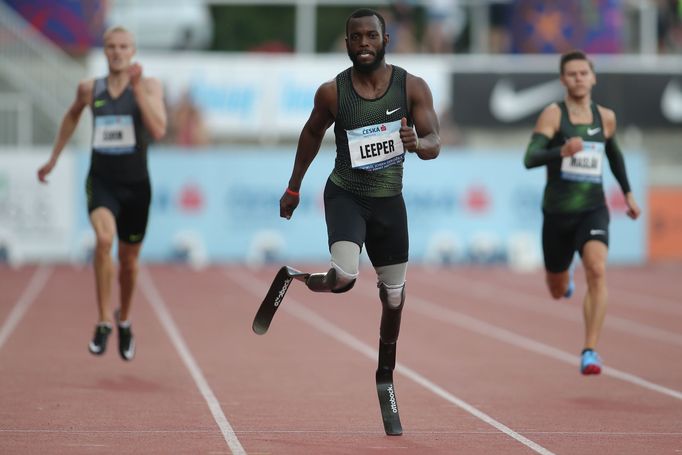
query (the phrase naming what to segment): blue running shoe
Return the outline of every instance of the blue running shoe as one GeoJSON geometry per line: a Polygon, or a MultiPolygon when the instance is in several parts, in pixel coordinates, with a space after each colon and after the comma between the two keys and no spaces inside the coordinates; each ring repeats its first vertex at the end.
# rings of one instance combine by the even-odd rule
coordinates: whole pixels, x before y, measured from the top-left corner
{"type": "Polygon", "coordinates": [[[581,356],[581,367],[580,367],[582,375],[596,375],[601,373],[602,366],[602,362],[600,357],[596,351],[590,350],[584,350],[581,356]]]}
{"type": "Polygon", "coordinates": [[[569,268],[569,283],[567,289],[564,294],[565,299],[566,298],[570,298],[573,294],[575,290],[574,271],[575,273],[575,263],[573,263],[569,268]]]}

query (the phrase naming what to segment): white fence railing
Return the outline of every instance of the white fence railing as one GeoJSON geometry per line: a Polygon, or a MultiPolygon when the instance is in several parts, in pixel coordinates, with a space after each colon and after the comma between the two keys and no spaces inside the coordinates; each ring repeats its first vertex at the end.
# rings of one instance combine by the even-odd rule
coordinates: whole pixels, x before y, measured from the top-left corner
{"type": "MultiPolygon", "coordinates": [[[[0,1],[0,34],[3,38],[0,42],[0,78],[10,85],[12,91],[21,92],[34,108],[44,114],[41,118],[47,120],[49,124],[39,126],[56,132],[65,111],[73,99],[77,82],[84,77],[85,71],[84,66],[72,58],[57,46],[50,42],[10,7],[0,1]]],[[[17,136],[25,134],[22,129],[28,127],[20,122],[17,126],[17,136]]]]}

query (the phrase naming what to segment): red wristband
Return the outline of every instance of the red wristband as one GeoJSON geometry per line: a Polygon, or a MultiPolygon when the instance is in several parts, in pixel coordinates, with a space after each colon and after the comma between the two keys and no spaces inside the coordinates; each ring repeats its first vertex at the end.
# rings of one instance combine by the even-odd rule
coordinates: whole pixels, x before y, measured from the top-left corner
{"type": "Polygon", "coordinates": [[[292,196],[299,197],[300,195],[300,193],[292,190],[287,187],[286,192],[288,194],[292,196]]]}

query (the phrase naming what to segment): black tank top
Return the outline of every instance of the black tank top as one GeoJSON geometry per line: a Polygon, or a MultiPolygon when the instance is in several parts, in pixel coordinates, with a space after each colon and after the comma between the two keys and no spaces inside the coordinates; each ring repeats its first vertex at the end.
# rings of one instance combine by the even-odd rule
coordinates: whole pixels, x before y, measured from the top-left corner
{"type": "Polygon", "coordinates": [[[106,77],[95,80],[93,91],[93,101],[91,106],[93,115],[93,129],[90,173],[106,180],[123,183],[137,182],[148,179],[147,158],[147,150],[150,140],[150,136],[143,124],[140,111],[134,97],[132,88],[129,84],[118,98],[112,98],[107,89],[107,78],[106,77]]]}
{"type": "Polygon", "coordinates": [[[547,183],[545,189],[543,201],[543,212],[548,213],[573,213],[591,210],[606,205],[603,188],[602,179],[604,168],[607,162],[605,151],[605,139],[601,117],[596,103],[591,102],[592,124],[572,124],[566,105],[562,100],[559,104],[561,111],[560,129],[550,141],[549,147],[562,146],[570,137],[582,137],[584,146],[584,150],[573,157],[568,157],[553,161],[547,165],[547,183]]]}
{"type": "Polygon", "coordinates": [[[406,117],[408,125],[412,126],[412,119],[408,110],[406,87],[406,70],[393,65],[390,83],[385,93],[377,99],[366,99],[359,96],[353,87],[350,68],[336,76],[338,104],[338,112],[335,121],[336,155],[335,166],[330,177],[331,181],[349,191],[362,196],[383,197],[393,196],[402,193],[402,183],[404,154],[402,142],[399,137],[400,119],[406,117]]]}

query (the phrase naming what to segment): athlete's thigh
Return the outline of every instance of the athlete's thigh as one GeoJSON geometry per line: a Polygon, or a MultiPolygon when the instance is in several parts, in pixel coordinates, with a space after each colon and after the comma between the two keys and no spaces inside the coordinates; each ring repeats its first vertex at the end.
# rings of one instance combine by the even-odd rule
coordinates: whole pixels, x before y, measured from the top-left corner
{"type": "Polygon", "coordinates": [[[116,194],[116,184],[109,182],[92,175],[88,175],[85,184],[87,206],[89,214],[98,208],[103,207],[107,208],[113,215],[115,219],[120,212],[121,206],[119,199],[116,194]]]}
{"type": "Polygon", "coordinates": [[[120,189],[122,204],[121,212],[117,220],[118,238],[123,242],[134,244],[142,242],[145,235],[148,222],[149,212],[149,208],[151,200],[151,190],[150,183],[147,179],[146,181],[138,182],[131,184],[122,185],[120,189]]]}
{"type": "Polygon", "coordinates": [[[100,240],[113,239],[116,234],[116,218],[120,211],[120,203],[116,197],[114,185],[89,174],[86,180],[86,193],[87,205],[90,222],[96,234],[96,238],[100,240]]]}
{"type": "Polygon", "coordinates": [[[575,215],[565,214],[544,214],[542,233],[542,242],[545,267],[546,271],[552,273],[560,273],[565,271],[569,268],[575,252],[575,215]]]}
{"type": "Polygon", "coordinates": [[[119,241],[118,246],[118,256],[121,264],[131,263],[131,261],[136,260],[139,256],[141,250],[142,244],[141,242],[131,243],[124,241],[119,241]]]}
{"type": "Polygon", "coordinates": [[[366,242],[367,253],[374,267],[405,263],[408,259],[409,241],[408,234],[407,213],[402,195],[382,198],[373,198],[371,215],[368,224],[366,242]]]}
{"type": "Polygon", "coordinates": [[[582,256],[585,244],[590,241],[593,240],[603,243],[607,248],[609,244],[609,232],[610,216],[606,205],[587,213],[582,219],[577,227],[576,238],[576,248],[582,256]]]}
{"type": "Polygon", "coordinates": [[[347,241],[355,243],[362,249],[366,232],[366,222],[362,205],[359,197],[339,187],[328,179],[324,193],[324,204],[329,246],[340,241],[347,241]]]}

